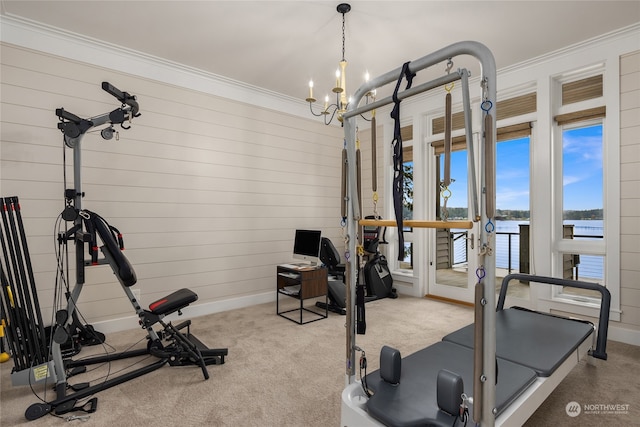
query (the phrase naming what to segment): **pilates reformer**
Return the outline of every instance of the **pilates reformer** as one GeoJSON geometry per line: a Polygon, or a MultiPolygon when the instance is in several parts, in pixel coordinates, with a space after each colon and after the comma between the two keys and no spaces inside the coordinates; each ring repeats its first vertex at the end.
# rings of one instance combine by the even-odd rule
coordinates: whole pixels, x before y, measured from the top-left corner
{"type": "MultiPolygon", "coordinates": [[[[475,425],[521,425],[585,355],[606,360],[606,344],[610,298],[609,290],[598,284],[527,275],[511,275],[504,279],[497,306],[495,294],[495,257],[492,245],[495,215],[496,70],[493,55],[487,47],[478,42],[464,41],[446,47],[364,83],[355,93],[343,116],[347,163],[356,165],[356,117],[373,109],[395,103],[391,116],[395,122],[393,147],[394,153],[394,200],[395,220],[363,220],[360,213],[360,200],[356,172],[349,169],[344,197],[347,201],[346,238],[351,252],[355,251],[357,232],[362,225],[397,226],[401,248],[403,226],[434,228],[473,228],[473,222],[480,221],[477,252],[479,269],[476,273],[474,323],[443,338],[441,342],[403,358],[398,350],[384,346],[380,354],[380,369],[356,380],[355,369],[363,364],[357,362],[356,352],[365,352],[356,345],[357,320],[356,291],[356,264],[347,262],[347,301],[345,385],[342,395],[341,426],[372,426],[455,425],[459,419],[472,417],[475,425]],[[470,179],[470,221],[429,220],[403,220],[397,201],[402,162],[402,142],[399,130],[399,110],[401,100],[442,86],[447,92],[446,109],[450,111],[450,85],[455,81],[461,81],[470,179]],[[602,295],[596,345],[595,328],[589,323],[516,308],[504,309],[508,282],[513,279],[560,286],[568,286],[596,290],[602,295]],[[471,113],[467,71],[450,72],[451,59],[460,55],[470,55],[480,62],[481,109],[480,152],[479,160],[481,197],[478,196],[471,127],[471,113]],[[447,75],[411,88],[411,82],[416,72],[448,60],[447,75]],[[359,106],[364,95],[374,89],[398,81],[393,96],[359,106]],[[407,81],[406,89],[398,91],[403,79],[407,81]]],[[[448,131],[445,112],[445,179],[440,188],[446,188],[449,179],[446,165],[448,131]]]]}
{"type": "MultiPolygon", "coordinates": [[[[124,246],[121,233],[99,215],[82,207],[81,152],[81,139],[91,129],[105,125],[100,134],[104,140],[112,139],[116,132],[114,125],[119,124],[125,130],[130,128],[127,124],[140,115],[136,97],[119,90],[107,82],[103,82],[101,88],[121,102],[121,106],[113,111],[87,119],[83,119],[61,108],[55,111],[59,120],[58,127],[63,133],[65,146],[73,150],[74,188],[65,190],[65,207],[58,220],[59,224],[64,221],[73,223],[73,227],[58,232],[57,241],[61,249],[59,255],[59,271],[67,263],[60,261],[61,253],[68,254],[66,250],[67,242],[72,241],[75,245],[75,286],[66,292],[65,307],[55,311],[52,328],[51,341],[47,343],[48,348],[36,347],[39,357],[26,359],[12,374],[13,385],[55,384],[55,399],[33,404],[26,409],[25,416],[28,420],[34,420],[50,413],[57,415],[79,410],[89,412],[96,411],[97,399],[94,394],[156,370],[166,365],[175,366],[194,365],[201,368],[205,381],[209,376],[207,366],[223,364],[228,353],[226,348],[210,349],[190,332],[191,321],[187,320],[175,325],[164,318],[174,314],[181,315],[183,310],[198,299],[197,293],[185,288],[176,291],[150,304],[148,310],[141,307],[131,288],[137,281],[136,273],[123,253],[124,246]],[[77,305],[85,280],[85,266],[108,264],[119,282],[127,298],[134,308],[140,327],[146,331],[146,348],[89,357],[75,360],[63,354],[62,345],[69,340],[75,315],[78,311],[77,305]],[[93,386],[88,383],[70,384],[67,379],[87,371],[87,366],[141,356],[153,356],[152,362],[146,365],[110,378],[102,379],[93,386]],[[78,404],[80,400],[89,398],[88,403],[78,404]],[[87,249],[91,260],[84,260],[87,249]],[[157,325],[161,327],[157,330],[153,329],[157,325]]],[[[42,337],[42,319],[33,322],[34,336],[42,337]]],[[[59,276],[64,277],[66,272],[60,271],[59,276]]]]}
{"type": "MultiPolygon", "coordinates": [[[[523,274],[511,274],[503,279],[496,314],[496,388],[495,425],[522,425],[584,356],[607,360],[606,344],[610,303],[610,295],[607,289],[599,284],[523,274]],[[590,322],[551,315],[516,307],[504,308],[508,285],[514,280],[595,290],[601,293],[600,315],[597,328],[590,322]]],[[[403,358],[397,350],[385,346],[380,355],[380,369],[362,379],[367,391],[358,383],[351,384],[343,392],[343,425],[398,426],[422,425],[445,426],[457,425],[472,413],[476,399],[468,385],[474,382],[474,345],[478,340],[475,323],[447,335],[439,342],[403,358]],[[366,392],[372,395],[366,399],[366,392]]]]}

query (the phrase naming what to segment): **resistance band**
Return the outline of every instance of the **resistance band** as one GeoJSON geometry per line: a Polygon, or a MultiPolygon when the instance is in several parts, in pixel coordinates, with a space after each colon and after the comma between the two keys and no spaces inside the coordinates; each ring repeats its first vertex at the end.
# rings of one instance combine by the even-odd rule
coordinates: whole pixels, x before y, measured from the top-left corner
{"type": "MultiPolygon", "coordinates": [[[[360,211],[358,213],[360,218],[362,216],[362,185],[361,162],[361,156],[360,143],[358,134],[358,130],[356,127],[356,159],[357,191],[358,203],[360,211]]],[[[361,239],[359,238],[359,242],[361,243],[361,239]]],[[[359,232],[359,237],[361,234],[359,232]]]]}
{"type": "Polygon", "coordinates": [[[394,103],[394,107],[390,115],[394,122],[394,138],[392,142],[394,174],[393,181],[393,192],[394,210],[396,218],[396,224],[398,228],[399,247],[398,256],[399,261],[403,260],[404,237],[403,232],[403,200],[404,190],[403,157],[403,152],[400,119],[400,104],[401,100],[398,97],[398,91],[404,77],[407,81],[407,85],[405,89],[410,89],[415,73],[410,72],[409,67],[410,62],[406,62],[403,66],[392,97],[394,103]]]}
{"type": "Polygon", "coordinates": [[[444,145],[444,179],[442,184],[443,188],[448,188],[451,181],[450,174],[451,152],[452,115],[452,97],[449,86],[444,88],[448,91],[445,97],[445,122],[444,145]]]}
{"type": "Polygon", "coordinates": [[[344,222],[347,216],[348,205],[347,207],[348,200],[347,193],[347,173],[348,169],[347,153],[347,149],[343,147],[342,154],[342,170],[341,193],[341,216],[344,222]]]}
{"type": "Polygon", "coordinates": [[[376,123],[375,110],[373,110],[371,122],[371,142],[372,164],[372,190],[374,193],[377,192],[377,158],[376,135],[376,123]]]}
{"type": "Polygon", "coordinates": [[[366,332],[366,323],[365,300],[365,286],[362,282],[362,269],[360,269],[357,277],[356,294],[356,305],[355,303],[356,311],[356,327],[357,334],[364,335],[366,332]]]}
{"type": "Polygon", "coordinates": [[[469,173],[469,184],[472,200],[472,217],[475,222],[480,220],[476,179],[475,160],[474,148],[472,138],[472,115],[470,103],[468,79],[469,75],[468,71],[466,69],[461,71],[462,92],[465,124],[466,143],[468,155],[468,163],[471,173],[469,173]]]}
{"type": "Polygon", "coordinates": [[[495,214],[495,159],[493,135],[493,119],[489,112],[492,107],[491,101],[487,100],[483,102],[481,109],[486,112],[484,119],[485,147],[485,171],[486,203],[486,214],[489,219],[494,218],[495,214]]]}

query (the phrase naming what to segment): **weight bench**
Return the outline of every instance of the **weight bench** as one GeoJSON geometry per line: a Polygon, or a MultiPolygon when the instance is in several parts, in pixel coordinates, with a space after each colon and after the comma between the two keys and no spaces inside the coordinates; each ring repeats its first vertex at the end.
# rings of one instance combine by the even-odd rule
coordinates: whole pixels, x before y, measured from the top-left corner
{"type": "MultiPolygon", "coordinates": [[[[496,380],[495,409],[496,425],[522,425],[583,357],[590,356],[606,360],[606,344],[610,303],[610,295],[607,289],[598,284],[545,277],[514,274],[504,278],[496,312],[496,380]],[[526,280],[532,282],[597,290],[602,296],[596,340],[596,328],[589,322],[542,313],[516,307],[503,309],[509,280],[526,280]]],[[[459,415],[459,408],[463,401],[460,393],[451,393],[450,385],[445,380],[439,385],[439,377],[444,369],[461,380],[458,384],[466,396],[473,396],[474,360],[474,325],[472,324],[445,336],[442,341],[401,359],[395,349],[383,348],[380,361],[380,369],[366,376],[363,382],[374,395],[367,398],[360,384],[354,383],[345,388],[342,396],[343,424],[356,424],[366,426],[414,426],[419,425],[452,426],[459,415]]],[[[464,402],[470,412],[473,408],[473,402],[464,402]]]]}
{"type": "MultiPolygon", "coordinates": [[[[172,314],[182,315],[182,310],[198,299],[197,294],[187,288],[180,289],[151,303],[148,310],[142,308],[130,288],[137,282],[135,271],[122,252],[123,246],[120,233],[100,216],[88,210],[84,210],[79,213],[88,232],[74,238],[83,238],[89,243],[92,265],[109,264],[134,308],[139,319],[140,326],[147,331],[147,348],[75,360],[69,359],[63,360],[60,354],[60,345],[69,338],[68,327],[69,313],[75,310],[77,295],[69,298],[67,310],[60,310],[56,316],[53,350],[53,371],[56,382],[56,399],[50,402],[35,403],[26,410],[25,417],[29,420],[37,419],[50,412],[60,415],[72,411],[85,409],[76,407],[76,403],[81,399],[158,369],[167,364],[174,366],[196,365],[201,368],[205,380],[209,378],[207,366],[223,364],[228,353],[226,348],[210,349],[190,333],[191,320],[175,325],[163,319],[172,314]],[[67,378],[84,373],[88,365],[101,364],[123,359],[146,355],[155,356],[157,360],[148,365],[104,381],[92,386],[87,383],[68,385],[67,378]],[[104,244],[99,247],[105,258],[98,260],[98,237],[104,244]],[[157,332],[154,328],[158,323],[161,327],[157,332]],[[69,389],[74,392],[66,394],[69,389]]],[[[79,295],[79,291],[73,291],[79,295]]]]}

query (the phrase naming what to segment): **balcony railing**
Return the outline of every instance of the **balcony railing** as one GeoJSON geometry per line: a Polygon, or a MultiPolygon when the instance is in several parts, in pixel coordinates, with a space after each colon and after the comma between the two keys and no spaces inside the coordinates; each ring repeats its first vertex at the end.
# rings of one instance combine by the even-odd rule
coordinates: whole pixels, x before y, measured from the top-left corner
{"type": "MultiPolygon", "coordinates": [[[[496,232],[495,250],[496,264],[496,268],[504,269],[511,273],[520,271],[520,233],[516,232],[496,232]]],[[[468,262],[468,258],[467,231],[452,231],[450,234],[453,250],[453,254],[452,267],[461,266],[468,262]]],[[[583,256],[576,258],[576,269],[579,263],[581,275],[587,277],[598,279],[602,277],[602,269],[598,257],[583,256]]],[[[603,235],[579,235],[577,234],[572,236],[575,239],[602,239],[603,235]]]]}

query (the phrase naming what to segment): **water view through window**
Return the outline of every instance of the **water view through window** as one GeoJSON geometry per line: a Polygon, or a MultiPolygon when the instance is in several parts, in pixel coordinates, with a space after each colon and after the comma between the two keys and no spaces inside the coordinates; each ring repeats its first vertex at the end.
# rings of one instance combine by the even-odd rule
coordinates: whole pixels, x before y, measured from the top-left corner
{"type": "MultiPolygon", "coordinates": [[[[530,205],[530,137],[498,142],[496,149],[496,219],[495,238],[496,276],[499,282],[506,274],[521,272],[530,273],[529,235],[530,205]]],[[[562,168],[563,238],[596,241],[603,239],[605,234],[603,218],[602,123],[594,125],[575,127],[563,130],[562,168]]],[[[451,196],[447,201],[448,219],[468,219],[466,151],[451,153],[451,177],[456,180],[451,186],[451,196]]],[[[556,275],[576,280],[602,282],[604,278],[604,257],[592,254],[568,254],[563,254],[563,271],[556,275]]],[[[449,266],[441,266],[440,270],[456,270],[465,273],[469,254],[466,240],[467,230],[450,230],[451,253],[449,266]]],[[[438,283],[443,282],[437,277],[444,278],[445,274],[436,275],[438,283]]],[[[553,195],[549,194],[549,204],[553,195]]]]}

